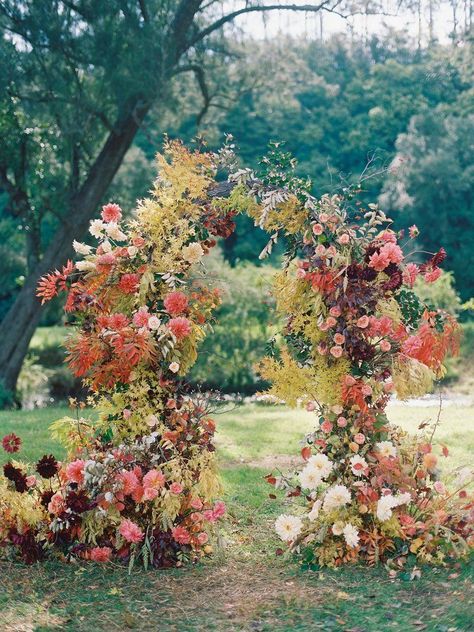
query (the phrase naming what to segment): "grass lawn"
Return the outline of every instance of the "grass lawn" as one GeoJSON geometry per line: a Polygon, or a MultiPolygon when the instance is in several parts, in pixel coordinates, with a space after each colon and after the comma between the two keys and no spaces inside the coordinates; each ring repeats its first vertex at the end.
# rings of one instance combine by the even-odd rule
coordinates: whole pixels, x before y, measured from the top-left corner
{"type": "MultiPolygon", "coordinates": [[[[276,467],[287,468],[298,453],[301,436],[312,428],[314,418],[307,412],[253,405],[240,407],[218,416],[218,447],[229,514],[214,556],[200,566],[162,572],[137,570],[129,577],[125,568],[87,564],[62,565],[52,562],[32,567],[0,562],[0,632],[63,630],[67,631],[162,630],[288,631],[331,630],[354,632],[397,630],[430,630],[442,632],[474,630],[473,568],[467,563],[446,569],[424,569],[420,580],[411,582],[402,577],[390,579],[384,569],[348,568],[338,571],[304,572],[295,561],[274,556],[278,543],[272,531],[272,522],[282,509],[282,502],[269,499],[270,488],[261,477],[276,467]]],[[[47,452],[62,453],[48,435],[47,424],[66,413],[65,408],[0,413],[0,436],[13,430],[25,440],[24,456],[33,459],[47,452]]],[[[474,448],[474,407],[450,405],[444,408],[437,437],[450,448],[450,467],[470,464],[474,448]]],[[[436,417],[437,407],[417,407],[395,404],[390,406],[389,415],[392,421],[414,432],[421,421],[436,417]]]]}

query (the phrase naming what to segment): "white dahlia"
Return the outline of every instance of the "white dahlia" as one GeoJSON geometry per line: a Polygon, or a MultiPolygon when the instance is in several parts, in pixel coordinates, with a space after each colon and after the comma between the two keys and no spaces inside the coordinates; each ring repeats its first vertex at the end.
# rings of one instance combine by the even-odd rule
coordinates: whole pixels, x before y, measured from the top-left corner
{"type": "Polygon", "coordinates": [[[318,454],[311,456],[308,461],[308,465],[311,465],[312,467],[320,472],[321,479],[327,478],[331,472],[333,468],[333,464],[325,454],[319,453],[318,454]]]}
{"type": "Polygon", "coordinates": [[[97,238],[101,238],[103,236],[104,228],[105,230],[105,225],[103,221],[98,219],[94,219],[90,223],[89,231],[91,235],[97,238]]]}
{"type": "Polygon", "coordinates": [[[317,519],[321,508],[322,502],[321,500],[316,500],[313,505],[311,510],[308,515],[309,521],[313,521],[317,519]]]}
{"type": "Polygon", "coordinates": [[[388,441],[383,441],[375,444],[375,449],[377,453],[386,458],[391,457],[395,457],[397,453],[396,448],[392,442],[388,441]]]}
{"type": "Polygon", "coordinates": [[[331,511],[351,502],[351,495],[349,490],[346,486],[342,485],[335,485],[328,489],[325,495],[323,503],[323,511],[331,511]]]}
{"type": "Polygon", "coordinates": [[[358,546],[359,541],[359,537],[357,528],[353,525],[351,523],[347,523],[343,529],[343,533],[345,540],[347,544],[350,548],[354,548],[358,546]]]}
{"type": "Polygon", "coordinates": [[[287,515],[281,514],[275,522],[275,530],[280,539],[284,541],[289,542],[293,541],[300,534],[302,527],[302,521],[298,516],[287,515]]]}
{"type": "Polygon", "coordinates": [[[87,255],[91,253],[92,251],[92,247],[83,243],[82,243],[75,240],[73,242],[73,247],[76,253],[83,255],[87,255]]]}

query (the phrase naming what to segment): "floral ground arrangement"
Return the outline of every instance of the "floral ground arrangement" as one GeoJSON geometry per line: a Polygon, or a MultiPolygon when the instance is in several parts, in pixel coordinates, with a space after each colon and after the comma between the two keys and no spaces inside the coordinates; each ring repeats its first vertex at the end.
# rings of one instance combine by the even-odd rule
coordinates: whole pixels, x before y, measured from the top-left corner
{"type": "MultiPolygon", "coordinates": [[[[458,346],[458,325],[450,315],[420,303],[411,288],[419,274],[429,283],[439,277],[444,250],[415,263],[416,251],[405,255],[387,217],[374,205],[362,211],[350,190],[340,196],[313,198],[307,182],[295,177],[286,156],[276,149],[263,161],[260,173],[236,169],[233,153],[227,148],[218,154],[190,152],[177,142],[166,145],[152,197],[140,203],[132,220],[123,223],[120,206],[108,203],[89,229],[99,245],[73,244],[81,259],[41,279],[38,294],[45,302],[63,291],[74,332],[67,344],[69,366],[91,388],[88,403],[99,415],[93,421],[80,414],[86,404],[79,404],[76,417],[66,416],[53,424],[53,431],[69,450],[62,462],[47,453],[31,468],[12,457],[4,466],[0,487],[0,540],[8,553],[17,552],[30,563],[50,553],[65,559],[77,557],[98,562],[117,560],[167,568],[212,552],[209,540],[214,524],[226,513],[220,499],[213,441],[215,427],[206,399],[188,392],[185,380],[220,299],[205,277],[205,256],[218,239],[232,234],[235,213],[246,213],[272,235],[263,257],[281,236],[288,242],[283,271],[275,277],[275,297],[287,324],[272,356],[262,361],[258,371],[273,384],[269,393],[290,404],[303,403],[320,418],[317,430],[309,435],[301,454],[307,463],[297,478],[270,475],[267,480],[302,502],[293,514],[278,517],[275,530],[309,565],[334,566],[359,560],[372,564],[389,559],[402,566],[410,553],[427,562],[443,563],[447,558],[465,556],[473,542],[472,500],[465,480],[460,487],[448,490],[437,478],[437,459],[432,433],[413,438],[389,424],[384,409],[393,390],[402,398],[424,394],[443,373],[443,359],[458,346]],[[228,175],[228,181],[218,184],[219,169],[228,175]]],[[[5,452],[18,453],[22,441],[12,433],[2,440],[5,452]]],[[[417,227],[411,227],[408,244],[417,238],[417,227]]]]}

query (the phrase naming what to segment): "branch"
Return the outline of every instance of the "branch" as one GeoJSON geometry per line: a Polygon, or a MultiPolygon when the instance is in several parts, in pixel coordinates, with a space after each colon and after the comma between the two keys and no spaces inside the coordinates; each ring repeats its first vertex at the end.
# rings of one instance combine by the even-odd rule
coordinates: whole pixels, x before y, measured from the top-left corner
{"type": "Polygon", "coordinates": [[[206,80],[204,69],[197,64],[189,64],[187,65],[178,67],[174,74],[185,72],[193,72],[197,81],[203,97],[204,103],[200,111],[196,117],[196,123],[198,127],[200,123],[207,112],[211,103],[211,98],[206,80]]]}
{"type": "Polygon", "coordinates": [[[264,12],[278,10],[285,10],[309,12],[318,12],[322,10],[333,12],[338,5],[343,0],[336,0],[332,7],[328,7],[330,0],[325,0],[318,5],[297,5],[293,4],[279,5],[266,5],[248,6],[230,13],[217,20],[204,29],[199,32],[189,44],[192,46],[216,30],[220,28],[225,24],[232,21],[237,17],[241,15],[253,12],[264,12]]]}
{"type": "Polygon", "coordinates": [[[148,22],[150,21],[150,17],[147,6],[145,0],[138,0],[138,2],[140,9],[144,22],[148,22]]]}

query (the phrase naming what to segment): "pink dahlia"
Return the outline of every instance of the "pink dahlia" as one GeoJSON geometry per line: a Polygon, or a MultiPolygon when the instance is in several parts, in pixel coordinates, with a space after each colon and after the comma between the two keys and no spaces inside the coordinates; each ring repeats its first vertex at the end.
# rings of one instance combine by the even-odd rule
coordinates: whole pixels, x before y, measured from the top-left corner
{"type": "Polygon", "coordinates": [[[396,244],[397,240],[396,234],[392,231],[388,230],[384,230],[380,235],[380,239],[387,243],[392,243],[396,244]]]}
{"type": "Polygon", "coordinates": [[[128,519],[124,519],[121,523],[119,528],[119,532],[123,537],[127,541],[133,543],[137,543],[143,540],[144,536],[143,532],[137,524],[128,519]]]}
{"type": "Polygon", "coordinates": [[[379,253],[376,252],[370,256],[369,262],[369,266],[379,272],[383,271],[389,264],[388,257],[381,252],[379,253]]]}
{"type": "Polygon", "coordinates": [[[90,559],[93,561],[103,563],[110,561],[112,550],[110,547],[96,547],[90,550],[90,559]]]}
{"type": "Polygon", "coordinates": [[[159,489],[163,487],[165,482],[165,477],[161,471],[154,469],[148,472],[144,475],[142,483],[145,488],[152,488],[159,489]]]}
{"type": "Polygon", "coordinates": [[[191,322],[187,318],[183,317],[177,317],[171,319],[168,324],[169,328],[175,337],[180,340],[188,336],[191,332],[191,322]]]}
{"type": "Polygon", "coordinates": [[[165,297],[164,302],[164,306],[167,312],[171,315],[175,316],[183,313],[187,310],[188,306],[188,300],[185,294],[181,292],[177,291],[169,294],[165,297]]]}
{"type": "Polygon", "coordinates": [[[121,207],[119,205],[112,203],[103,206],[102,209],[101,216],[104,222],[108,223],[113,222],[118,223],[122,217],[121,207]]]}
{"type": "Polygon", "coordinates": [[[387,258],[390,263],[399,264],[403,259],[403,252],[401,248],[396,244],[391,242],[386,242],[380,251],[380,254],[387,258]]]}
{"type": "Polygon", "coordinates": [[[181,494],[184,488],[181,484],[177,482],[173,482],[170,487],[170,492],[176,495],[181,494]]]}
{"type": "Polygon", "coordinates": [[[216,501],[214,505],[213,512],[214,516],[216,519],[220,518],[225,515],[226,511],[226,506],[224,502],[222,501],[216,501]]]}
{"type": "Polygon", "coordinates": [[[118,330],[128,326],[129,322],[127,317],[121,313],[116,313],[109,316],[108,321],[108,327],[114,330],[118,330]]]}
{"type": "Polygon", "coordinates": [[[117,477],[122,481],[123,487],[122,491],[126,495],[131,495],[139,485],[139,480],[137,476],[134,472],[129,471],[125,470],[117,477]]]}
{"type": "Polygon", "coordinates": [[[2,445],[4,450],[9,453],[15,453],[19,451],[21,446],[21,440],[18,436],[13,433],[4,436],[2,440],[2,445]]]}

